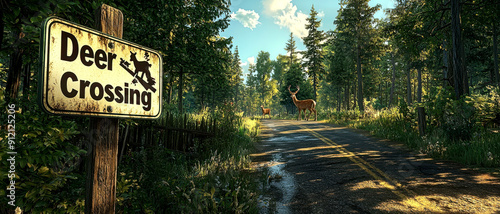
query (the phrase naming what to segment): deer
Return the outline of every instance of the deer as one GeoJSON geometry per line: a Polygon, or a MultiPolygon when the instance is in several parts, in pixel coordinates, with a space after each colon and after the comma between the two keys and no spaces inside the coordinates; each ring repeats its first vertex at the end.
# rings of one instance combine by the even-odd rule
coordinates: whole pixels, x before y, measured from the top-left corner
{"type": "Polygon", "coordinates": [[[131,54],[130,59],[134,64],[136,76],[139,73],[137,72],[142,72],[141,78],[141,80],[146,73],[147,82],[150,84],[154,84],[155,83],[155,79],[151,77],[151,73],[150,73],[149,69],[152,65],[150,64],[146,61],[138,61],[136,57],[136,53],[130,51],[131,54]]]}
{"type": "Polygon", "coordinates": [[[267,113],[268,116],[269,114],[269,118],[271,118],[270,113],[270,109],[268,108],[264,108],[261,104],[261,108],[263,113],[263,119],[267,113]]]}
{"type": "Polygon", "coordinates": [[[306,120],[309,120],[309,118],[312,112],[316,113],[315,114],[315,121],[317,121],[317,112],[315,109],[316,103],[313,99],[299,100],[296,97],[296,95],[300,89],[299,85],[298,87],[297,85],[297,91],[293,92],[290,89],[291,86],[288,86],[288,89],[291,95],[292,100],[294,104],[295,104],[299,111],[298,119],[297,120],[301,121],[301,111],[305,112],[304,113],[304,116],[306,120]],[[309,114],[306,118],[306,110],[309,110],[309,114]]]}

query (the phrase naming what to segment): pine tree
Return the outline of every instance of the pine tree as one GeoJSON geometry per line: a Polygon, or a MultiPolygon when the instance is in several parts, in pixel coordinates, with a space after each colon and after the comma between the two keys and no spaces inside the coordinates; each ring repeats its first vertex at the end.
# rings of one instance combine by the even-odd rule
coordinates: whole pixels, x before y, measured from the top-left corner
{"type": "Polygon", "coordinates": [[[231,72],[230,83],[232,96],[235,106],[238,106],[238,98],[241,93],[241,89],[243,80],[241,77],[243,73],[241,68],[240,63],[239,53],[238,46],[236,46],[233,56],[232,62],[231,65],[231,72]]]}
{"type": "Polygon", "coordinates": [[[369,48],[373,31],[373,17],[375,13],[380,8],[380,4],[374,7],[370,7],[368,4],[369,0],[350,0],[341,3],[341,8],[339,11],[339,16],[335,22],[335,23],[340,29],[339,31],[346,37],[351,39],[347,40],[354,50],[356,60],[357,80],[357,97],[359,110],[364,112],[363,80],[363,58],[368,55],[367,52],[369,48]]]}
{"type": "Polygon", "coordinates": [[[322,21],[317,19],[317,12],[314,8],[314,6],[312,6],[309,19],[307,17],[308,24],[306,24],[306,28],[308,31],[308,36],[303,38],[305,45],[307,49],[304,54],[304,58],[307,59],[304,64],[308,69],[309,78],[313,79],[313,91],[314,89],[313,99],[316,100],[317,98],[317,90],[320,77],[324,74],[325,70],[324,69],[323,59],[324,51],[323,53],[324,40],[327,38],[324,32],[318,29],[322,21]]]}

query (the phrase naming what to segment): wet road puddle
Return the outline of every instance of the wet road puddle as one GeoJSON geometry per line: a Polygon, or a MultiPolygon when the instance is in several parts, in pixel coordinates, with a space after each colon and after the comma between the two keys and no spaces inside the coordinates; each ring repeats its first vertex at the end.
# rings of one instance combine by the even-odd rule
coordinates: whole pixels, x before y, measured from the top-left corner
{"type": "MultiPolygon", "coordinates": [[[[283,149],[277,149],[265,152],[272,157],[270,161],[259,164],[258,167],[264,170],[267,170],[267,183],[264,188],[265,188],[266,192],[271,192],[271,194],[260,195],[259,201],[260,213],[274,213],[285,214],[292,213],[289,206],[297,190],[295,178],[293,174],[285,170],[288,161],[283,155],[283,149]]],[[[302,135],[292,137],[284,136],[270,138],[263,141],[269,143],[282,143],[299,142],[311,137],[302,135]]],[[[272,146],[268,144],[262,146],[272,146]]]]}
{"type": "Polygon", "coordinates": [[[305,135],[299,135],[291,137],[289,136],[285,136],[275,137],[264,140],[264,142],[272,142],[287,143],[301,141],[307,140],[312,139],[310,140],[314,139],[313,137],[305,135]]]}

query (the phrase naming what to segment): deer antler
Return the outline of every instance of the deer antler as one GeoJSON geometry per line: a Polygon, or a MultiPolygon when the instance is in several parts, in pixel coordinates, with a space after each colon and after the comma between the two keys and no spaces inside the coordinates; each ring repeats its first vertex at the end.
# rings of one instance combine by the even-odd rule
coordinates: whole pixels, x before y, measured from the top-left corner
{"type": "Polygon", "coordinates": [[[297,89],[296,94],[300,89],[300,88],[297,84],[297,89]]]}

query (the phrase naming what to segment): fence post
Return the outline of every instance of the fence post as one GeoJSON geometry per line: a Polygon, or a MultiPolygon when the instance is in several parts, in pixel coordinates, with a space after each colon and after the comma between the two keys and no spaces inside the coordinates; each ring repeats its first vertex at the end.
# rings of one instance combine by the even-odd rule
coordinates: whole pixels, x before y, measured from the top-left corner
{"type": "MultiPolygon", "coordinates": [[[[90,118],[90,150],[88,154],[88,167],[86,183],[85,214],[96,213],[102,214],[115,213],[116,189],[117,160],[118,152],[119,119],[113,118],[90,118]]],[[[105,33],[121,38],[123,34],[123,15],[121,11],[104,4],[96,12],[96,28],[105,33]]]]}

